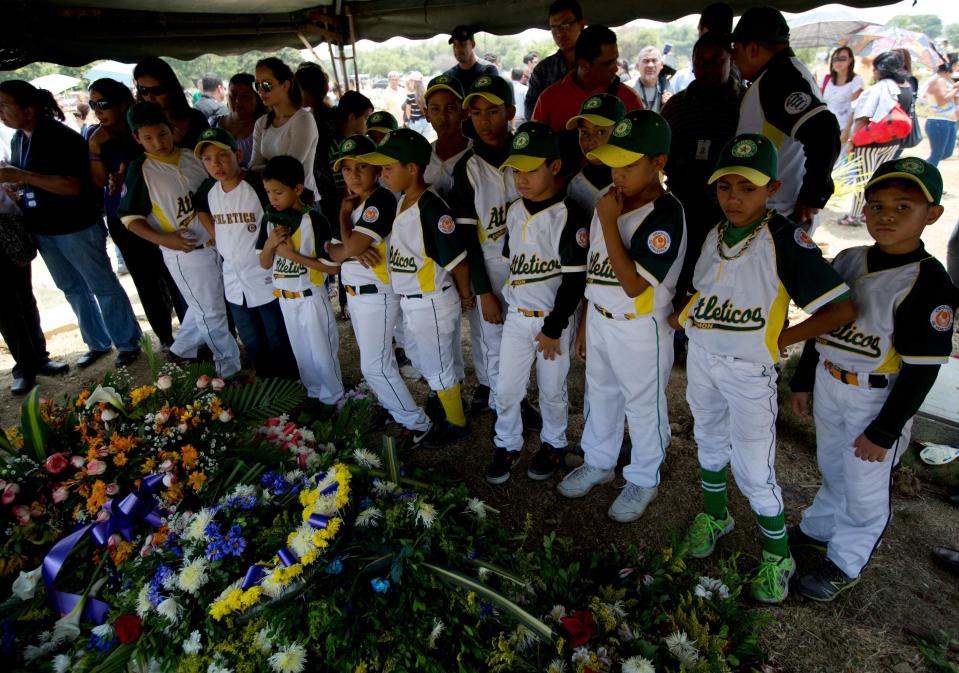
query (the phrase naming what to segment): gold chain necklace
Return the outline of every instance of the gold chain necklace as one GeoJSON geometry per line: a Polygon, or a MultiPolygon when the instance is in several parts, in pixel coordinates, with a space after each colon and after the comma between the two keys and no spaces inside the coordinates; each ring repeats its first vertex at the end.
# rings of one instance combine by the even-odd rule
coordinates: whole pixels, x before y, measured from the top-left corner
{"type": "Polygon", "coordinates": [[[720,225],[717,234],[717,250],[721,258],[727,261],[736,259],[744,254],[748,249],[761,230],[765,227],[768,222],[775,213],[775,210],[769,210],[766,214],[763,219],[748,236],[739,251],[735,254],[731,256],[727,256],[724,250],[724,237],[730,225],[729,219],[724,219],[720,225]]]}

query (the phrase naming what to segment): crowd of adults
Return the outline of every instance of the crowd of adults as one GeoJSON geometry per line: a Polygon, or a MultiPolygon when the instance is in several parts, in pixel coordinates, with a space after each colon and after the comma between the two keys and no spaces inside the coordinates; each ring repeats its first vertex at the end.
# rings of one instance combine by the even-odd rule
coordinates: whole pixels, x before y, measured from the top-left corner
{"type": "MultiPolygon", "coordinates": [[[[156,246],[126,230],[116,215],[125,169],[143,151],[126,124],[126,111],[138,100],[159,103],[169,119],[175,145],[192,150],[202,132],[210,126],[227,129],[237,140],[245,167],[257,172],[274,156],[291,155],[303,162],[307,186],[331,221],[336,221],[343,192],[342,178],[332,172],[330,160],[346,136],[365,133],[374,103],[358,91],[345,91],[330,105],[330,82],[322,66],[305,61],[295,69],[273,56],[259,61],[254,73],[236,73],[225,83],[213,74],[199,80],[192,104],[171,66],[154,56],[135,65],[135,93],[112,79],[99,79],[89,86],[89,106],[98,121],[79,134],[63,124],[64,114],[51,94],[18,80],[0,82],[0,120],[14,132],[8,164],[0,167],[1,273],[8,297],[0,309],[0,331],[16,362],[12,392],[29,392],[38,376],[64,373],[69,366],[48,354],[31,282],[30,262],[36,249],[74,312],[87,350],[73,365],[85,368],[116,348],[116,365],[128,365],[139,356],[141,334],[131,303],[111,267],[105,243],[108,231],[131,275],[149,325],[165,348],[173,342],[173,316],[182,321],[187,307],[156,246]]],[[[456,63],[447,72],[467,91],[480,76],[502,76],[512,82],[516,103],[515,122],[534,119],[576,139],[565,126],[588,97],[601,92],[617,96],[628,110],[646,108],[661,113],[672,128],[672,145],[665,171],[669,186],[685,208],[691,250],[698,250],[707,232],[721,217],[716,195],[706,182],[722,146],[737,133],[765,133],[779,145],[782,182],[773,207],[810,229],[833,192],[832,168],[849,153],[869,172],[902,149],[903,142],[852,145],[853,137],[867,122],[884,118],[896,104],[913,111],[920,87],[910,73],[909,52],[885,52],[872,61],[871,87],[854,71],[854,53],[844,46],[831,53],[828,77],[819,85],[789,47],[789,28],[780,12],[768,7],[751,8],[732,31],[733,11],[725,2],[709,5],[701,14],[690,68],[673,68],[656,45],[645,46],[635,58],[635,80],[618,49],[616,34],[605,26],[588,24],[576,0],[557,0],[548,8],[548,25],[557,49],[544,58],[528,53],[520,67],[501,72],[495,54],[479,59],[472,28],[455,26],[449,40],[456,63]]],[[[932,106],[925,127],[935,164],[951,155],[956,142],[956,86],[952,63],[944,65],[923,91],[932,106]]],[[[390,72],[380,101],[395,121],[430,137],[435,122],[424,103],[423,73],[410,72],[403,87],[399,72],[390,72]]],[[[859,195],[844,224],[857,224],[863,207],[859,195]]],[[[688,254],[683,280],[687,284],[697,256],[688,254]]],[[[471,136],[468,119],[463,132],[471,136]]]]}

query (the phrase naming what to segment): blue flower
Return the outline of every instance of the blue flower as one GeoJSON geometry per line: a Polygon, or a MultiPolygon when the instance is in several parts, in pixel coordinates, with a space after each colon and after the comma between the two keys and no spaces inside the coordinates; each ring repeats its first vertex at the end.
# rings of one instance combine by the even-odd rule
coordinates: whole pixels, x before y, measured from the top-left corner
{"type": "Polygon", "coordinates": [[[245,549],[246,543],[242,537],[232,537],[227,540],[226,545],[228,553],[237,557],[241,556],[245,549]]]}
{"type": "Polygon", "coordinates": [[[111,648],[117,643],[117,639],[114,637],[103,638],[94,634],[91,634],[89,646],[100,651],[105,651],[111,648]]]}
{"type": "Polygon", "coordinates": [[[369,581],[375,593],[381,593],[385,594],[389,590],[390,584],[389,580],[379,578],[375,578],[369,581]]]}
{"type": "Polygon", "coordinates": [[[492,605],[481,600],[479,602],[480,606],[479,617],[486,617],[491,615],[493,611],[492,605]]]}
{"type": "Polygon", "coordinates": [[[219,524],[215,522],[211,522],[205,527],[204,532],[205,536],[214,540],[219,539],[220,537],[220,531],[219,524]]]}
{"type": "Polygon", "coordinates": [[[475,548],[471,548],[468,553],[467,558],[469,560],[474,560],[477,556],[477,551],[475,548]]]}
{"type": "Polygon", "coordinates": [[[326,574],[333,575],[337,575],[341,573],[343,569],[343,565],[342,561],[338,558],[336,558],[327,565],[325,569],[326,574]]]}

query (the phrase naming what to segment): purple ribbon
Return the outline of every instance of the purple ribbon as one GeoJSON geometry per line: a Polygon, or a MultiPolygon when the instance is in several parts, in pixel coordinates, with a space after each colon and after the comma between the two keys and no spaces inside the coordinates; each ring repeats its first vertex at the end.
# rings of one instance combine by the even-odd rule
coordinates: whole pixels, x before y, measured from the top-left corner
{"type": "MultiPolygon", "coordinates": [[[[56,543],[44,558],[42,565],[42,575],[54,609],[62,616],[68,614],[83,596],[55,590],[54,583],[66,560],[73,549],[89,531],[99,546],[105,546],[111,535],[118,533],[128,541],[132,539],[134,528],[142,522],[157,528],[162,522],[162,512],[157,509],[158,503],[154,495],[162,485],[163,474],[155,474],[143,478],[137,491],[128,495],[117,506],[112,499],[103,506],[110,515],[109,520],[80,527],[56,543]]],[[[89,596],[83,608],[82,617],[99,625],[105,621],[109,608],[109,604],[89,596]]]]}

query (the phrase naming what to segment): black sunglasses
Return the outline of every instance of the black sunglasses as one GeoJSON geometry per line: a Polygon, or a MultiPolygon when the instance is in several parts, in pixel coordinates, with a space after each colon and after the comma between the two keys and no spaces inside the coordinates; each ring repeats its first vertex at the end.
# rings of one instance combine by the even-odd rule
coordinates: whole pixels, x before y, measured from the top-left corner
{"type": "Polygon", "coordinates": [[[92,110],[106,110],[110,109],[114,106],[114,102],[104,99],[100,100],[94,101],[93,100],[89,101],[89,105],[92,110]]]}
{"type": "Polygon", "coordinates": [[[261,81],[254,81],[253,86],[254,90],[258,92],[261,91],[268,93],[272,91],[272,90],[276,85],[266,80],[261,81]]]}
{"type": "Polygon", "coordinates": [[[161,84],[156,86],[149,86],[137,85],[137,91],[140,96],[160,96],[167,93],[168,89],[166,85],[161,84]]]}

